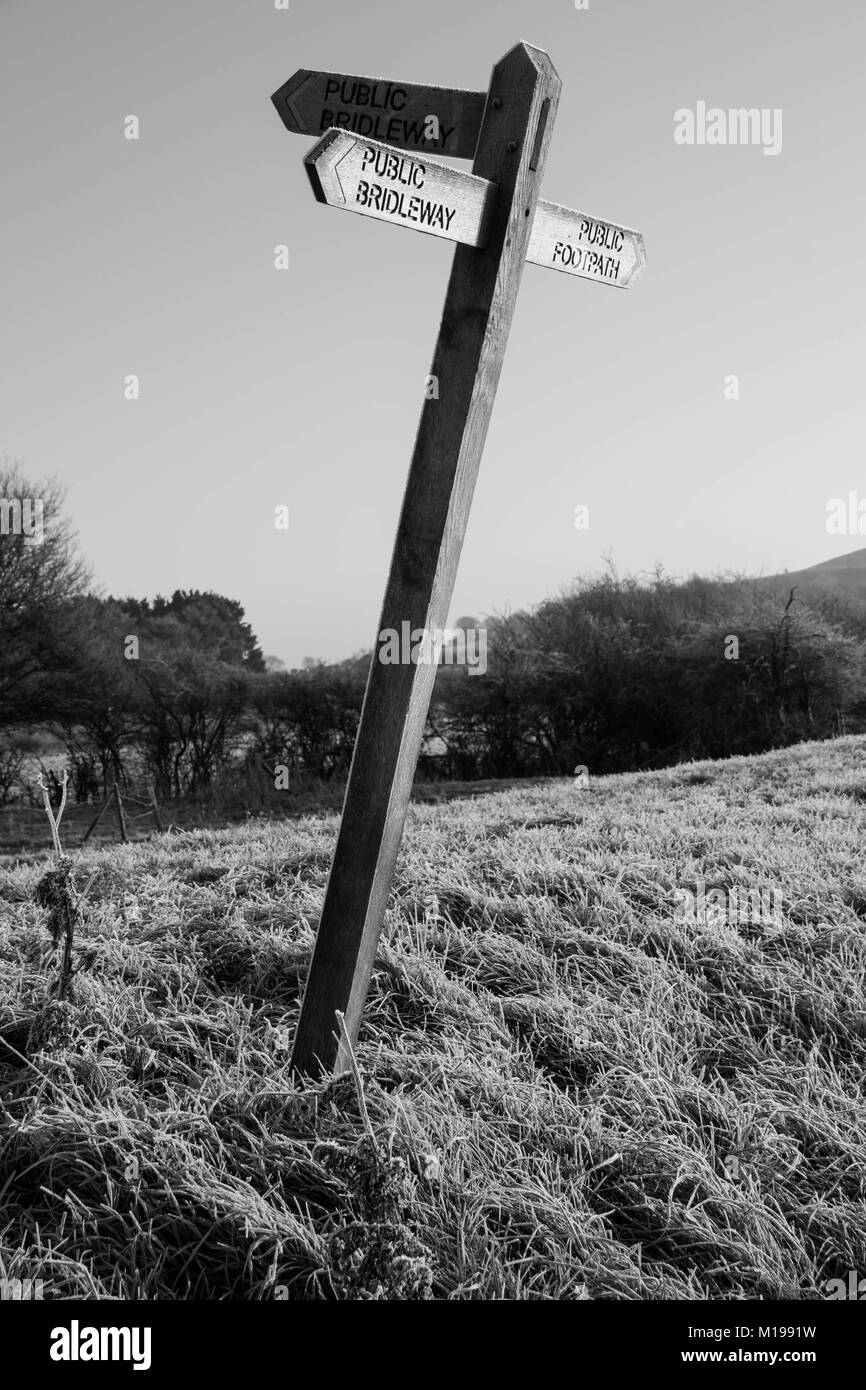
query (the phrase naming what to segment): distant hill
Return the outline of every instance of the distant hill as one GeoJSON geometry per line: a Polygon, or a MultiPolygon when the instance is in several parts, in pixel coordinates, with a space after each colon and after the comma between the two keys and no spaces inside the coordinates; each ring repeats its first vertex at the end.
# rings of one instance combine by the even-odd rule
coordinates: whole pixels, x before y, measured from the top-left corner
{"type": "Polygon", "coordinates": [[[866,591],[866,548],[862,548],[844,555],[822,562],[799,571],[787,572],[767,577],[769,582],[816,589],[842,589],[866,591]]]}

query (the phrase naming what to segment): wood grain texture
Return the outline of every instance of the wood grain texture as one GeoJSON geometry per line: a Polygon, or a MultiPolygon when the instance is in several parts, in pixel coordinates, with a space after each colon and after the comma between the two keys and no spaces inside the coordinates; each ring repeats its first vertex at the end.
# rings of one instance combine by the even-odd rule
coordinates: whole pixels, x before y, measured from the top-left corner
{"type": "Polygon", "coordinates": [[[332,126],[414,151],[434,151],[454,157],[473,159],[485,104],[485,93],[429,85],[299,69],[270,97],[281,120],[290,132],[318,136],[332,126]],[[438,123],[438,133],[431,138],[427,121],[433,115],[438,123]]]}
{"type": "Polygon", "coordinates": [[[496,191],[494,184],[475,175],[402,150],[394,146],[331,129],[305,156],[304,164],[317,199],[329,205],[472,246],[483,246],[487,227],[487,215],[496,191]]]}
{"type": "Polygon", "coordinates": [[[296,1075],[346,1070],[348,1058],[336,1035],[335,1009],[344,1011],[349,1039],[357,1038],[397,856],[436,669],[434,664],[383,665],[378,659],[380,633],[409,621],[413,628],[444,628],[476,479],[503,360],[558,101],[560,82],[546,54],[521,42],[493,70],[473,168],[475,174],[498,185],[485,248],[456,247],[431,373],[439,379],[439,397],[424,403],[404,497],[337,842],[292,1056],[296,1075]],[[545,102],[545,124],[540,144],[535,140],[537,124],[545,102]]]}

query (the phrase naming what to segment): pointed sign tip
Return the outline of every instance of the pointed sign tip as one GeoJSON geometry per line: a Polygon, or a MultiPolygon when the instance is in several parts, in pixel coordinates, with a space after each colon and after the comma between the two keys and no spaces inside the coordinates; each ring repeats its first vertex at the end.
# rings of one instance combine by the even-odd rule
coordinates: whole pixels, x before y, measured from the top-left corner
{"type": "Polygon", "coordinates": [[[348,138],[354,143],[353,137],[348,137],[345,131],[337,127],[332,126],[322,135],[308,151],[304,158],[305,163],[313,162],[319,159],[324,152],[337,140],[348,138]]]}
{"type": "Polygon", "coordinates": [[[345,133],[337,128],[330,128],[311,148],[305,156],[303,162],[316,199],[321,203],[329,203],[328,191],[322,178],[322,169],[328,176],[333,160],[322,160],[330,147],[336,142],[341,140],[345,133]]]}
{"type": "Polygon", "coordinates": [[[309,127],[296,103],[295,99],[311,75],[308,69],[302,68],[295,71],[272,95],[271,99],[281,120],[288,130],[294,133],[306,133],[309,127]]]}

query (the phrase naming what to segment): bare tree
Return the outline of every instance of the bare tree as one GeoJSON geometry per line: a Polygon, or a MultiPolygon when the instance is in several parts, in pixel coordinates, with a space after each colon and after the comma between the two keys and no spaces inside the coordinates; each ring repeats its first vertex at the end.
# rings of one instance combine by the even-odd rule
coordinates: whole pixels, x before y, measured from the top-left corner
{"type": "Polygon", "coordinates": [[[18,465],[5,460],[0,468],[0,650],[4,654],[0,668],[0,726],[41,720],[49,707],[53,676],[75,663],[75,643],[66,618],[70,601],[85,592],[91,576],[78,552],[76,537],[70,522],[63,516],[64,490],[54,478],[29,482],[18,465]]]}

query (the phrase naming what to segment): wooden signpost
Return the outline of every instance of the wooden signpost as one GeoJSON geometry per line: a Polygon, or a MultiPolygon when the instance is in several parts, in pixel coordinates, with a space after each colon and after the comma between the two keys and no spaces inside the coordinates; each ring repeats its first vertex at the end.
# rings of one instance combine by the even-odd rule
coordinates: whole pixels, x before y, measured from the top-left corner
{"type": "Polygon", "coordinates": [[[412,458],[327,889],[292,1055],[294,1073],[314,1076],[347,1069],[358,1033],[391,884],[436,672],[435,662],[387,663],[379,659],[379,640],[405,624],[432,634],[445,628],[468,516],[525,260],[622,287],[632,284],[645,258],[640,234],[538,200],[560,89],[559,79],[546,53],[521,42],[494,67],[486,96],[301,70],[272,97],[287,128],[319,134],[326,123],[334,127],[310,150],[305,164],[317,197],[322,201],[457,241],[431,373],[438,383],[438,396],[425,399],[412,458]],[[431,115],[440,122],[440,151],[474,156],[471,176],[417,154],[401,160],[398,148],[424,149],[417,131],[431,115]],[[381,115],[376,129],[366,129],[361,117],[381,115]]]}

